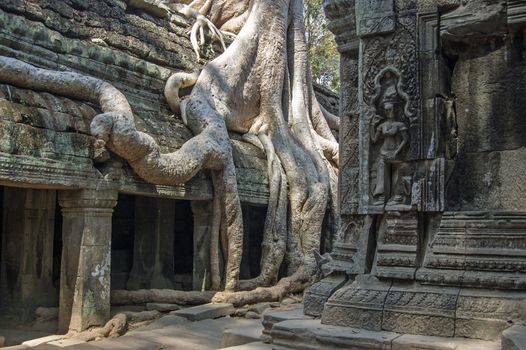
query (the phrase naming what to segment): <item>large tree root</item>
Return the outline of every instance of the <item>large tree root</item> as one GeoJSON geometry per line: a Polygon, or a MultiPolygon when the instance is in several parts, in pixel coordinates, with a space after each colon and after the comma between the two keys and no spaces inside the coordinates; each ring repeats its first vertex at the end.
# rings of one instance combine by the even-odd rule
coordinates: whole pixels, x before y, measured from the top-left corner
{"type": "Polygon", "coordinates": [[[220,292],[215,295],[212,300],[213,303],[230,303],[237,307],[249,304],[254,304],[264,302],[281,301],[286,295],[302,292],[312,281],[312,276],[304,272],[304,270],[300,269],[296,273],[289,277],[282,278],[277,284],[271,287],[259,287],[253,290],[236,292],[220,292]]]}
{"type": "Polygon", "coordinates": [[[115,290],[111,291],[111,302],[112,306],[129,305],[134,305],[150,303],[162,303],[193,306],[202,304],[209,303],[217,292],[211,291],[206,291],[202,292],[196,291],[181,291],[165,289],[152,289],[148,290],[137,290],[133,291],[123,290],[115,290]]]}
{"type": "Polygon", "coordinates": [[[125,312],[117,314],[102,327],[96,327],[80,332],[74,332],[68,333],[67,338],[79,339],[87,342],[100,339],[101,338],[112,338],[120,336],[127,332],[132,323],[143,323],[148,321],[152,321],[161,317],[161,313],[157,311],[144,311],[142,312],[125,312]]]}
{"type": "Polygon", "coordinates": [[[167,303],[183,305],[198,305],[208,303],[230,303],[237,307],[249,304],[255,304],[261,302],[281,301],[287,295],[301,292],[312,282],[312,275],[300,269],[293,275],[289,277],[283,278],[275,285],[271,287],[259,287],[250,291],[228,292],[214,292],[210,291],[200,292],[188,292],[163,289],[141,290],[132,291],[122,290],[115,290],[111,292],[111,301],[112,305],[137,305],[149,303],[167,303]]]}

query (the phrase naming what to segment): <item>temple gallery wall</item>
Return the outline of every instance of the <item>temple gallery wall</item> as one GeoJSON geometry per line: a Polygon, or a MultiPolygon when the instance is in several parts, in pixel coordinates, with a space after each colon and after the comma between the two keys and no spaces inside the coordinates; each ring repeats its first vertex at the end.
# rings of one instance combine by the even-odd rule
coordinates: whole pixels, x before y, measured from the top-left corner
{"type": "MultiPolygon", "coordinates": [[[[134,173],[125,161],[114,155],[98,153],[89,130],[90,119],[98,112],[99,106],[49,93],[0,84],[0,205],[1,209],[0,242],[0,311],[3,324],[32,324],[37,307],[58,308],[58,331],[81,330],[103,325],[110,318],[110,291],[116,289],[152,289],[202,290],[210,288],[210,233],[213,191],[210,175],[203,171],[183,185],[169,186],[146,182],[134,173]]],[[[166,153],[177,149],[193,135],[180,118],[174,118],[163,95],[164,83],[173,71],[190,71],[199,69],[216,54],[210,51],[200,63],[196,60],[185,29],[191,23],[181,15],[171,22],[120,1],[94,1],[84,4],[59,1],[1,1],[0,6],[0,55],[14,57],[40,67],[57,70],[71,70],[106,80],[124,92],[133,108],[138,128],[152,135],[166,153]]],[[[267,159],[262,151],[232,133],[232,141],[245,226],[244,252],[240,273],[241,279],[255,278],[260,272],[261,244],[268,197],[267,159]]],[[[337,112],[339,96],[321,87],[316,87],[317,94],[327,109],[337,112]]]]}
{"type": "MultiPolygon", "coordinates": [[[[317,278],[303,293],[304,314],[321,320],[321,324],[403,334],[495,340],[508,328],[526,322],[526,89],[526,2],[517,0],[326,0],[323,6],[340,51],[341,89],[339,96],[318,86],[313,90],[324,109],[339,115],[339,129],[330,132],[339,139],[337,217],[326,216],[320,237],[317,278]]],[[[79,331],[105,324],[110,318],[111,290],[167,289],[201,291],[211,288],[211,229],[213,225],[214,179],[209,171],[200,171],[191,180],[176,186],[143,181],[123,158],[98,146],[88,121],[101,112],[99,106],[89,102],[0,82],[0,323],[33,323],[37,307],[58,308],[58,332],[79,331]]],[[[211,50],[197,61],[186,31],[190,19],[176,13],[169,20],[147,6],[137,7],[121,0],[59,1],[0,1],[0,55],[52,70],[70,70],[110,82],[129,99],[137,129],[150,135],[164,153],[180,149],[193,135],[182,119],[173,117],[162,91],[172,72],[201,70],[216,54],[211,50]]],[[[244,240],[239,276],[244,281],[260,276],[265,223],[272,187],[266,153],[235,131],[229,133],[243,218],[244,240]]],[[[219,253],[226,255],[225,243],[219,253]]],[[[279,277],[288,274],[282,267],[279,277]]]]}

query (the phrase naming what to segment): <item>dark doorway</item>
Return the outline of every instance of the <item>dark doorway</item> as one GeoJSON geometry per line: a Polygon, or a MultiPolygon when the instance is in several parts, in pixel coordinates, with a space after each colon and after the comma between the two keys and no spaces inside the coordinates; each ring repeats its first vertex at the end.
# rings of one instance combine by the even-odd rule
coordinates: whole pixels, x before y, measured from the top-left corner
{"type": "Polygon", "coordinates": [[[242,279],[248,279],[257,277],[260,273],[260,268],[261,252],[267,208],[262,206],[255,206],[243,204],[242,206],[244,229],[243,255],[242,259],[240,277],[242,279]]]}
{"type": "Polygon", "coordinates": [[[113,213],[112,220],[112,240],[111,263],[111,289],[125,289],[129,274],[132,268],[134,243],[134,228],[135,206],[135,196],[122,194],[119,194],[118,201],[113,213]]]}
{"type": "Polygon", "coordinates": [[[63,222],[61,208],[58,202],[58,197],[56,203],[54,230],[53,247],[53,287],[60,291],[60,275],[62,255],[63,240],[62,239],[62,224],[63,222]]]}
{"type": "Polygon", "coordinates": [[[191,290],[192,288],[193,258],[194,251],[193,242],[193,215],[190,201],[176,201],[175,217],[174,248],[174,265],[176,289],[191,290]]]}

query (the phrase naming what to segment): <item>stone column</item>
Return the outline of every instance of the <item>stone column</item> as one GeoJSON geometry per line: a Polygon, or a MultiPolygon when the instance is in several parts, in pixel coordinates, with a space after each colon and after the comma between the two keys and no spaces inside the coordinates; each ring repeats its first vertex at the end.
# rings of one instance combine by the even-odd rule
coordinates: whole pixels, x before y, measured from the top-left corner
{"type": "Polygon", "coordinates": [[[142,197],[136,197],[135,203],[134,256],[133,265],[127,285],[127,288],[132,290],[153,288],[160,289],[174,289],[174,243],[175,221],[175,201],[170,199],[142,197]]]}
{"type": "Polygon", "coordinates": [[[103,326],[110,318],[110,278],[112,213],[117,201],[117,192],[113,190],[80,190],[78,191],[59,191],[59,202],[62,208],[63,218],[63,243],[60,288],[59,319],[59,332],[76,331],[82,331],[93,326],[103,326]]]}
{"type": "Polygon", "coordinates": [[[203,278],[206,290],[210,287],[210,233],[212,218],[212,202],[208,201],[193,201],[191,202],[194,220],[194,230],[193,234],[194,246],[193,271],[193,290],[201,290],[203,287],[203,278]]]}
{"type": "Polygon", "coordinates": [[[56,306],[56,291],[53,285],[52,275],[53,271],[53,249],[54,227],[56,200],[56,191],[5,187],[3,196],[4,206],[2,232],[2,251],[0,291],[0,307],[14,309],[22,319],[31,318],[35,308],[39,306],[56,306]]]}

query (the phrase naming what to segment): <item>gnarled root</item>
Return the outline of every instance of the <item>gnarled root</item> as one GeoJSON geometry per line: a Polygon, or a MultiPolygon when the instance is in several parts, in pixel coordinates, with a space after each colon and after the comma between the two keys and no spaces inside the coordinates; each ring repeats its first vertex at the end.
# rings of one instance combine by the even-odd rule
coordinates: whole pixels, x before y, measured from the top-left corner
{"type": "Polygon", "coordinates": [[[276,154],[270,137],[264,133],[260,133],[258,136],[260,143],[264,149],[267,157],[269,180],[269,198],[263,236],[261,266],[261,272],[259,276],[250,280],[241,280],[239,284],[239,290],[251,290],[261,286],[269,286],[277,281],[279,270],[283,261],[286,249],[287,225],[287,207],[288,203],[287,184],[287,178],[280,161],[276,154]]]}
{"type": "Polygon", "coordinates": [[[291,276],[283,278],[275,285],[271,287],[259,287],[253,290],[248,291],[228,292],[213,292],[209,291],[201,292],[188,292],[172,290],[139,290],[135,291],[117,290],[112,291],[111,298],[112,305],[127,305],[151,303],[173,303],[181,305],[196,305],[208,303],[232,303],[235,307],[262,302],[280,301],[285,295],[301,292],[312,282],[312,272],[308,272],[302,267],[291,276]]]}
{"type": "Polygon", "coordinates": [[[237,307],[249,304],[255,304],[261,302],[281,301],[286,295],[302,292],[312,281],[312,276],[302,268],[301,268],[289,277],[282,278],[277,284],[271,287],[259,287],[253,290],[236,292],[220,292],[215,295],[212,300],[213,303],[230,303],[237,307]]]}
{"type": "Polygon", "coordinates": [[[189,73],[182,72],[178,72],[170,76],[165,85],[164,94],[170,108],[175,115],[180,115],[185,125],[189,124],[188,123],[185,108],[184,102],[179,95],[180,88],[181,89],[193,86],[197,81],[199,75],[197,72],[189,73]]]}
{"type": "Polygon", "coordinates": [[[197,305],[211,302],[212,298],[217,293],[214,291],[206,291],[202,292],[194,291],[183,291],[164,289],[151,289],[147,290],[136,290],[132,291],[124,290],[111,290],[111,302],[112,306],[127,305],[133,305],[149,303],[163,303],[183,305],[197,305]]]}
{"type": "Polygon", "coordinates": [[[163,315],[158,311],[145,311],[141,312],[125,312],[117,314],[106,323],[104,327],[97,327],[78,333],[72,332],[67,335],[68,338],[80,339],[86,342],[96,340],[100,338],[114,338],[123,335],[128,329],[131,323],[136,323],[141,322],[152,321],[161,317],[163,315]]]}

